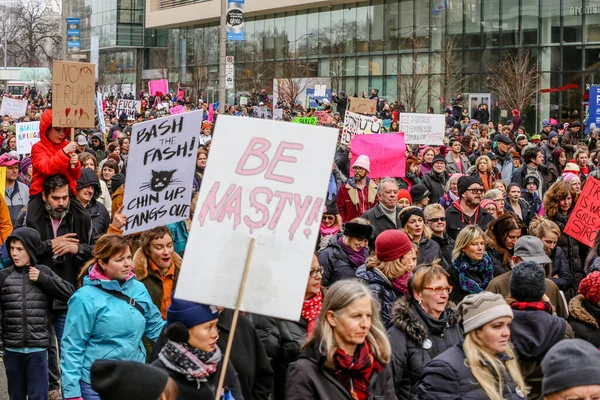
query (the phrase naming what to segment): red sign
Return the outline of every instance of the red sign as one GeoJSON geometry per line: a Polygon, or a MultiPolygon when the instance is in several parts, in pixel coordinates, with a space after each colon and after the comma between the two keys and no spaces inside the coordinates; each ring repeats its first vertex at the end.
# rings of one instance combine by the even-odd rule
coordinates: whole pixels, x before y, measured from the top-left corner
{"type": "Polygon", "coordinates": [[[564,233],[592,248],[600,227],[600,181],[590,176],[586,180],[581,194],[565,228],[564,233]]]}

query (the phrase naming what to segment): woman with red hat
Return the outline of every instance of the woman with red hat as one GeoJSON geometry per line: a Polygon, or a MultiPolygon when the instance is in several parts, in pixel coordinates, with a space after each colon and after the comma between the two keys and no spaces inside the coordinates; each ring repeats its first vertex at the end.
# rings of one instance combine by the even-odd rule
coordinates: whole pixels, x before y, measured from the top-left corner
{"type": "Polygon", "coordinates": [[[569,304],[569,317],[568,321],[575,333],[576,337],[587,341],[600,348],[600,271],[596,271],[591,273],[583,279],[579,285],[578,291],[579,295],[573,298],[569,304]]]}

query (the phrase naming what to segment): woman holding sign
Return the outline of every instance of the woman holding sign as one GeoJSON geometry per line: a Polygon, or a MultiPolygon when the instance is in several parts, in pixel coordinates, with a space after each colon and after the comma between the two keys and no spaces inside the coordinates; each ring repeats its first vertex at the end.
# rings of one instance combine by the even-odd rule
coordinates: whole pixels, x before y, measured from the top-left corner
{"type": "Polygon", "coordinates": [[[379,307],[367,286],[355,280],[339,281],[330,287],[324,299],[314,334],[304,347],[299,359],[289,366],[285,391],[286,400],[325,399],[329,400],[346,399],[375,399],[396,400],[390,363],[391,357],[391,350],[388,338],[379,317],[379,307]]]}

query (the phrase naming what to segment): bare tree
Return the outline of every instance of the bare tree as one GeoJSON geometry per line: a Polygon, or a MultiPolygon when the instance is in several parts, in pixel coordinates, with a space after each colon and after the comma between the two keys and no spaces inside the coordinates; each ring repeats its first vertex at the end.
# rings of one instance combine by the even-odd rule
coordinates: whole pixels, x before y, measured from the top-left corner
{"type": "Polygon", "coordinates": [[[244,48],[245,53],[244,58],[246,60],[243,64],[242,76],[236,76],[236,91],[252,93],[258,92],[263,88],[271,87],[273,82],[273,71],[272,64],[264,61],[265,57],[264,44],[265,38],[262,34],[257,40],[247,42],[244,48]]]}
{"type": "Polygon", "coordinates": [[[462,56],[459,44],[455,37],[446,36],[444,46],[440,52],[441,74],[437,75],[436,78],[439,84],[439,94],[438,94],[440,105],[447,104],[450,98],[457,93],[461,93],[464,85],[470,76],[462,74],[464,70],[471,64],[462,62],[462,56]]]}
{"type": "Polygon", "coordinates": [[[514,109],[521,111],[531,104],[537,92],[540,75],[537,68],[537,63],[536,59],[532,57],[529,49],[519,51],[515,54],[505,52],[499,65],[491,66],[486,66],[488,70],[488,85],[492,91],[496,93],[501,101],[507,108],[514,109]]]}
{"type": "Polygon", "coordinates": [[[399,103],[404,105],[407,110],[417,109],[428,96],[430,89],[428,83],[428,76],[431,68],[429,62],[423,62],[422,57],[428,54],[424,51],[425,45],[425,41],[419,38],[411,37],[408,40],[410,44],[410,62],[403,71],[402,65],[398,65],[396,69],[397,81],[397,96],[399,103]]]}
{"type": "Polygon", "coordinates": [[[192,95],[194,99],[206,98],[207,90],[210,82],[208,69],[204,64],[199,66],[191,67],[192,83],[192,95]]]}
{"type": "Polygon", "coordinates": [[[343,89],[342,82],[343,78],[347,69],[346,65],[347,59],[344,55],[345,51],[344,50],[345,46],[344,43],[338,43],[330,47],[331,49],[329,59],[330,72],[330,76],[332,92],[338,92],[343,89]]]}
{"type": "Polygon", "coordinates": [[[281,66],[281,78],[278,78],[278,96],[290,104],[296,104],[296,98],[308,88],[312,83],[313,79],[311,78],[315,73],[308,64],[307,60],[293,58],[285,61],[281,66]]]}

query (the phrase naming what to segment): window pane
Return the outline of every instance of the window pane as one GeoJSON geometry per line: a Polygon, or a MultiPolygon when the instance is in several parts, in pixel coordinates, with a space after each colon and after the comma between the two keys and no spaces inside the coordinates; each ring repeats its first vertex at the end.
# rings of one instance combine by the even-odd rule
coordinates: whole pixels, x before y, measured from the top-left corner
{"type": "Polygon", "coordinates": [[[540,26],[541,36],[540,41],[545,44],[548,43],[560,43],[560,0],[543,0],[543,6],[541,9],[541,28],[540,26]]]}
{"type": "Polygon", "coordinates": [[[295,18],[295,38],[297,53],[296,57],[305,57],[307,53],[307,48],[309,37],[307,33],[307,18],[306,11],[299,11],[295,18]]]}
{"type": "Polygon", "coordinates": [[[499,16],[499,12],[500,0],[485,0],[483,7],[483,21],[482,23],[484,35],[483,42],[486,47],[499,45],[499,31],[500,25],[499,16]]]}
{"type": "Polygon", "coordinates": [[[519,43],[518,36],[519,12],[519,0],[503,0],[501,3],[501,15],[502,31],[501,38],[503,46],[515,45],[519,43]]]}
{"type": "Polygon", "coordinates": [[[465,43],[464,47],[481,47],[481,37],[480,33],[481,27],[481,0],[464,0],[465,35],[465,43]]]}
{"type": "Polygon", "coordinates": [[[369,19],[368,13],[369,13],[369,2],[360,2],[357,8],[356,21],[357,25],[356,38],[357,53],[367,53],[369,50],[369,27],[368,23],[369,19]]]}
{"type": "Polygon", "coordinates": [[[582,42],[582,14],[575,12],[571,16],[571,9],[580,10],[582,6],[582,0],[563,0],[563,42],[578,43],[582,42]]]}
{"type": "MultiPolygon", "coordinates": [[[[319,34],[319,22],[320,18],[318,13],[318,9],[310,9],[307,18],[308,47],[308,55],[315,55],[319,54],[319,45],[320,41],[319,34]]],[[[323,11],[323,13],[328,17],[330,13],[323,11]]],[[[325,34],[325,32],[322,33],[325,34]]]]}
{"type": "Polygon", "coordinates": [[[385,6],[385,10],[384,14],[386,23],[383,24],[384,42],[384,50],[391,50],[396,51],[398,48],[399,26],[399,5],[397,0],[387,0],[385,6]]]}
{"type": "MultiPolygon", "coordinates": [[[[538,43],[538,33],[539,11],[539,7],[538,0],[528,0],[522,2],[521,9],[521,14],[522,44],[534,44],[538,43]]],[[[545,0],[543,2],[545,7],[545,0]]]]}
{"type": "Polygon", "coordinates": [[[371,49],[371,51],[382,51],[384,48],[384,25],[386,24],[381,22],[386,21],[386,18],[384,12],[384,0],[374,0],[373,5],[370,9],[369,17],[371,49]]]}

